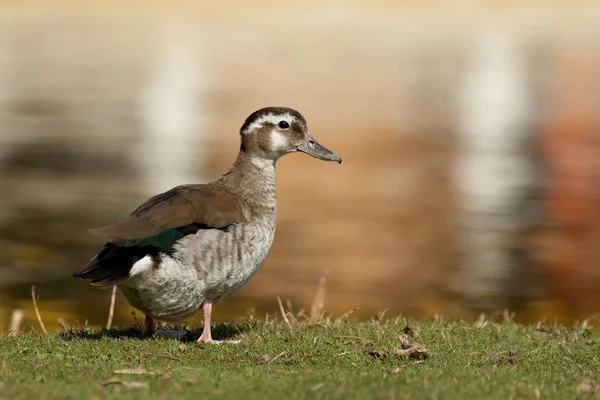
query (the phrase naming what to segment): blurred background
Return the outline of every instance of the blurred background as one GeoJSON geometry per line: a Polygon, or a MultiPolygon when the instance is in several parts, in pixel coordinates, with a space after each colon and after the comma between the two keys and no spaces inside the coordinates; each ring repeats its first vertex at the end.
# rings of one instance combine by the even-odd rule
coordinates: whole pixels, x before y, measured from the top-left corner
{"type": "MultiPolygon", "coordinates": [[[[266,1],[208,2],[0,2],[0,326],[6,331],[13,310],[24,310],[27,322],[35,322],[30,289],[36,285],[42,317],[50,327],[60,318],[71,324],[104,325],[111,295],[69,275],[88,261],[103,243],[86,231],[122,218],[148,197],[182,183],[203,182],[218,178],[230,166],[238,150],[238,129],[250,112],[267,105],[288,105],[304,113],[314,136],[345,159],[342,165],[322,163],[298,154],[278,162],[278,232],[268,261],[245,288],[215,309],[215,319],[230,320],[256,309],[257,315],[278,312],[277,296],[289,301],[296,311],[311,306],[320,278],[327,276],[325,310],[338,316],[359,306],[354,315],[363,319],[387,308],[389,315],[471,317],[509,308],[522,322],[556,318],[565,322],[584,319],[600,311],[600,6],[581,2],[522,2],[266,1]]],[[[133,324],[132,310],[119,294],[115,318],[116,325],[133,324]]]]}

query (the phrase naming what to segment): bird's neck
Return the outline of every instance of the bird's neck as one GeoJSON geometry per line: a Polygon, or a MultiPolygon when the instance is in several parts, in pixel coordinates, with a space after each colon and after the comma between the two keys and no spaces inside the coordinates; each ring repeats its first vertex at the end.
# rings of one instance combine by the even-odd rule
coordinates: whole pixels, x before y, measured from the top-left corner
{"type": "Polygon", "coordinates": [[[275,172],[275,161],[260,157],[241,151],[233,165],[228,172],[222,178],[224,185],[243,199],[254,208],[264,210],[270,210],[275,211],[276,199],[275,172]]]}

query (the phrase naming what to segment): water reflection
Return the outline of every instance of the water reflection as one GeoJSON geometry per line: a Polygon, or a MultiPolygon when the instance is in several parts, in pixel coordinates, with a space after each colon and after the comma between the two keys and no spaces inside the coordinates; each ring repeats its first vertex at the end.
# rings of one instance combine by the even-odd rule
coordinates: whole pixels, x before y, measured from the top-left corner
{"type": "MultiPolygon", "coordinates": [[[[231,319],[255,308],[259,314],[278,311],[276,296],[291,300],[293,307],[309,309],[320,277],[329,270],[326,309],[339,315],[360,306],[355,316],[364,318],[382,309],[416,315],[445,314],[456,317],[509,308],[517,310],[517,318],[538,320],[547,316],[570,320],[586,317],[598,310],[600,271],[597,267],[600,227],[598,86],[600,66],[597,13],[571,4],[567,13],[547,5],[531,13],[526,6],[511,6],[504,17],[483,6],[446,13],[443,9],[373,3],[369,5],[256,5],[251,13],[241,4],[227,12],[201,3],[194,7],[157,5],[141,10],[130,4],[107,11],[1,5],[0,36],[0,324],[7,324],[14,309],[24,308],[32,322],[30,287],[35,283],[40,294],[40,306],[49,325],[60,319],[104,325],[110,295],[68,277],[103,245],[85,232],[121,218],[149,196],[178,184],[214,180],[230,165],[237,151],[239,126],[249,112],[266,105],[290,105],[306,114],[312,132],[345,157],[341,168],[326,168],[299,156],[284,160],[278,164],[278,231],[269,261],[245,289],[215,311],[215,319],[231,319]],[[585,15],[587,23],[572,24],[576,15],[585,15]]],[[[132,324],[131,309],[119,299],[115,324],[132,324]]]]}

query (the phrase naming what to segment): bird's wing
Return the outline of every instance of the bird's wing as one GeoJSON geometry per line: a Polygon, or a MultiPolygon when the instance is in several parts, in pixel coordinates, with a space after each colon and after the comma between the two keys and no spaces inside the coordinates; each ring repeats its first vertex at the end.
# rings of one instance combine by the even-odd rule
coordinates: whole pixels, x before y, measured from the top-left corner
{"type": "Polygon", "coordinates": [[[135,210],[128,218],[107,226],[92,230],[91,233],[112,243],[118,244],[133,239],[141,239],[153,236],[170,229],[181,227],[194,223],[203,224],[210,228],[222,228],[228,225],[245,220],[240,201],[230,193],[209,184],[210,185],[182,185],[155,196],[149,199],[135,210]]]}

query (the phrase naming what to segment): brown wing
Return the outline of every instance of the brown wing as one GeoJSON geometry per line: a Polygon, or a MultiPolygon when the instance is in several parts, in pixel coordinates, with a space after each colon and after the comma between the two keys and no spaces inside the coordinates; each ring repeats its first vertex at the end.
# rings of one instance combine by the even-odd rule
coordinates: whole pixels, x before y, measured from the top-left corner
{"type": "Polygon", "coordinates": [[[237,198],[217,187],[210,185],[182,185],[155,196],[149,199],[135,210],[128,218],[107,226],[89,231],[94,235],[116,244],[128,240],[145,238],[156,235],[166,230],[181,227],[195,222],[216,228],[221,228],[236,222],[244,221],[241,204],[237,198]]]}

